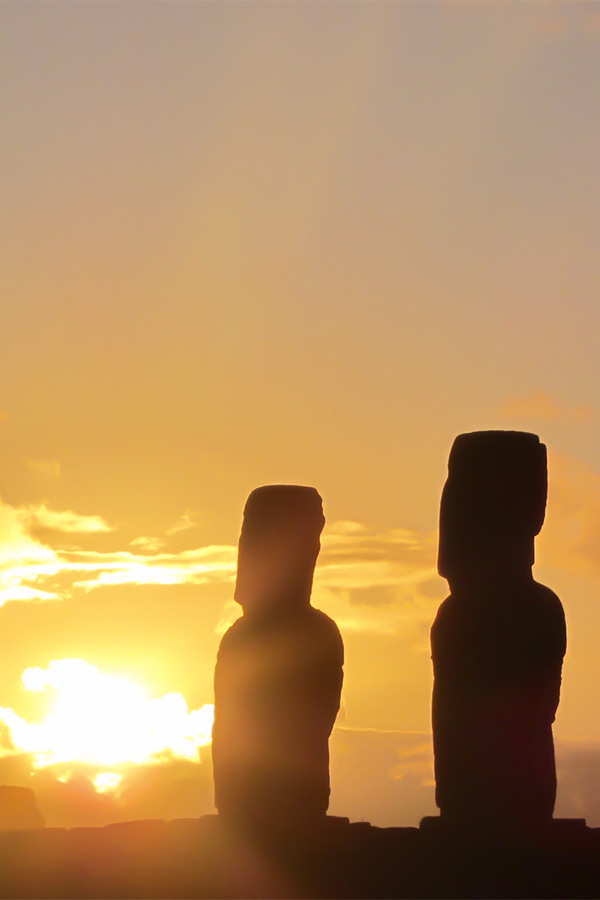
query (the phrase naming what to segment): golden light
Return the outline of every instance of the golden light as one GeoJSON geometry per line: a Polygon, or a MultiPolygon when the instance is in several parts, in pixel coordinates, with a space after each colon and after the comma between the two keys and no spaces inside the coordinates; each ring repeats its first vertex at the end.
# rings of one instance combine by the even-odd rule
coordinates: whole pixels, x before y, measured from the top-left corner
{"type": "Polygon", "coordinates": [[[115,790],[118,786],[122,778],[122,776],[117,773],[108,772],[104,772],[97,775],[93,782],[94,786],[99,793],[103,793],[115,790]]]}
{"type": "Polygon", "coordinates": [[[31,754],[36,768],[77,761],[101,769],[94,782],[96,789],[102,792],[113,789],[119,784],[119,774],[107,770],[120,764],[157,762],[178,758],[198,761],[198,747],[210,744],[214,709],[210,703],[196,710],[189,710],[185,698],[179,693],[170,693],[158,698],[148,698],[142,687],[123,678],[102,673],[94,666],[80,659],[63,659],[50,662],[47,668],[34,667],[26,669],[22,676],[23,685],[28,690],[54,693],[54,703],[44,722],[29,723],[9,708],[0,708],[0,719],[8,728],[15,750],[31,754]]]}

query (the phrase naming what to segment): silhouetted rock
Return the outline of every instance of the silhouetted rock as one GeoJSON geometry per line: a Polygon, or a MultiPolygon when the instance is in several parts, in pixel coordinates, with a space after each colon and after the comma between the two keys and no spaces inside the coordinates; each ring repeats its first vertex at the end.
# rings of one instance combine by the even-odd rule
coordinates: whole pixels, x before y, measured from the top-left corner
{"type": "Polygon", "coordinates": [[[431,631],[434,683],[432,709],[437,803],[443,816],[463,823],[473,822],[484,828],[535,828],[552,819],[556,792],[556,779],[552,727],[559,700],[562,662],[566,647],[565,619],[560,600],[551,590],[533,581],[534,539],[543,524],[547,489],[546,450],[535,434],[491,431],[460,435],[455,441],[449,459],[448,478],[442,494],[440,517],[439,573],[448,579],[452,594],[442,603],[431,631]]]}
{"type": "Polygon", "coordinates": [[[14,830],[43,828],[45,823],[37,804],[34,793],[30,788],[6,785],[0,785],[0,830],[14,830]]]}
{"type": "Polygon", "coordinates": [[[320,495],[313,488],[276,484],[254,490],[246,503],[240,540],[235,598],[245,611],[224,636],[219,649],[215,672],[215,718],[212,744],[216,805],[219,813],[240,824],[287,830],[301,827],[326,814],[329,800],[329,756],[328,741],[339,707],[342,682],[343,644],[335,622],[309,604],[313,578],[324,520],[320,495]]]}

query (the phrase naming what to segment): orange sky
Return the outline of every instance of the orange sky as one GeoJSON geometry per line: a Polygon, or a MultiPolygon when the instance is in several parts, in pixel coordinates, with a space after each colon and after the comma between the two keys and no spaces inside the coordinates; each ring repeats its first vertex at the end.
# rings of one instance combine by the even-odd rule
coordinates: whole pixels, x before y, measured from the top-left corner
{"type": "MultiPolygon", "coordinates": [[[[259,483],[289,482],[315,485],[323,495],[327,524],[313,600],[339,622],[346,646],[344,709],[332,751],[332,811],[385,824],[412,824],[432,807],[429,707],[431,684],[428,630],[447,585],[435,574],[437,513],[449,447],[456,433],[482,428],[517,428],[537,432],[550,451],[550,501],[535,572],[563,599],[570,633],[558,722],[561,811],[600,823],[600,713],[595,700],[600,632],[600,444],[598,429],[598,115],[600,17],[595,3],[509,4],[431,3],[286,3],[10,4],[0,5],[4,103],[2,246],[0,529],[1,705],[33,723],[48,713],[50,694],[27,691],[20,681],[25,669],[73,657],[144,686],[149,699],[180,692],[192,712],[212,701],[212,671],[220,634],[236,613],[230,596],[244,498],[259,483]]],[[[170,782],[166,766],[160,776],[130,772],[129,813],[193,814],[170,782]]],[[[210,811],[210,770],[181,759],[198,776],[198,812],[210,811]]],[[[0,764],[0,780],[31,778],[11,750],[0,764]]],[[[67,818],[46,771],[45,802],[58,822],[67,818]]]]}

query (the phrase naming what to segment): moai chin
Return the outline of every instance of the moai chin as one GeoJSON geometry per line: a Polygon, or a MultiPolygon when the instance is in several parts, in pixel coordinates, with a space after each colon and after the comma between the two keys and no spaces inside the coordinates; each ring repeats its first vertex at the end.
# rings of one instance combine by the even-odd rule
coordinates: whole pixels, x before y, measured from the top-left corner
{"type": "Polygon", "coordinates": [[[551,590],[533,580],[534,540],[543,525],[547,491],[546,449],[536,435],[523,432],[491,431],[458,435],[450,452],[447,480],[441,498],[438,571],[449,583],[451,594],[441,605],[431,631],[434,678],[432,713],[437,803],[443,820],[512,828],[535,827],[551,821],[557,792],[552,727],[559,701],[562,663],[566,648],[566,627],[561,601],[551,590]]]}
{"type": "Polygon", "coordinates": [[[305,827],[325,818],[329,800],[329,737],[339,708],[342,682],[343,643],[335,622],[310,604],[313,577],[324,521],[321,498],[314,488],[291,485],[268,485],[252,491],[246,504],[239,546],[235,598],[244,612],[225,634],[219,648],[215,671],[215,717],[212,748],[216,806],[221,816],[244,828],[272,829],[305,827]]]}

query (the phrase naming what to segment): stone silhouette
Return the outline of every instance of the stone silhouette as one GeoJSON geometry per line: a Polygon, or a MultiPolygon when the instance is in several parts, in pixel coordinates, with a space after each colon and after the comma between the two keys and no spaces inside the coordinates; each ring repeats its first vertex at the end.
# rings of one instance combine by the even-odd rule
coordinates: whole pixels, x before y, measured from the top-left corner
{"type": "Polygon", "coordinates": [[[239,546],[235,598],[244,612],[225,634],[219,648],[215,671],[215,716],[212,745],[216,806],[220,814],[245,826],[307,825],[325,816],[329,800],[329,737],[339,708],[343,674],[343,643],[336,623],[309,603],[324,520],[321,498],[314,488],[289,485],[270,485],[252,491],[245,507],[239,546]]]}
{"type": "Polygon", "coordinates": [[[522,432],[489,431],[458,435],[452,448],[441,501],[438,571],[448,580],[451,594],[441,605],[431,631],[434,682],[432,711],[437,804],[444,819],[465,823],[486,823],[501,827],[535,827],[551,821],[556,795],[556,779],[552,727],[559,701],[562,663],[566,648],[566,627],[561,601],[551,590],[533,580],[534,540],[544,521],[547,487],[546,449],[536,435],[522,432]]]}

